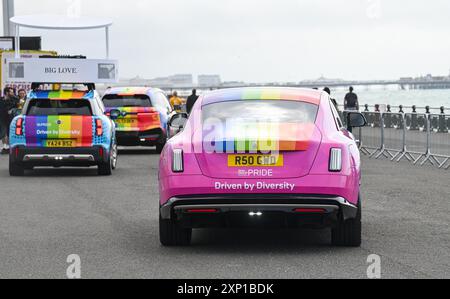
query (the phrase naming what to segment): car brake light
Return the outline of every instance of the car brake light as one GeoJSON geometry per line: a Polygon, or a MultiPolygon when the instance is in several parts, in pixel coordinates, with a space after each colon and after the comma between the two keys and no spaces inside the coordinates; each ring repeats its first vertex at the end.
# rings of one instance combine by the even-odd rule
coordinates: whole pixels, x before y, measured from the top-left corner
{"type": "Polygon", "coordinates": [[[330,152],[329,171],[332,172],[340,172],[342,169],[342,150],[339,148],[332,148],[330,152]]]}
{"type": "Polygon", "coordinates": [[[96,119],[96,136],[101,136],[103,135],[102,120],[100,119],[96,119]]]}
{"type": "Polygon", "coordinates": [[[183,151],[184,150],[178,149],[174,149],[173,152],[173,157],[172,168],[173,172],[183,172],[184,170],[183,151]]]}
{"type": "Polygon", "coordinates": [[[190,213],[215,213],[219,211],[216,209],[190,209],[185,212],[190,213]]]}
{"type": "Polygon", "coordinates": [[[19,136],[23,135],[23,118],[18,118],[20,119],[17,119],[16,123],[16,127],[15,134],[19,136]]]}
{"type": "Polygon", "coordinates": [[[299,213],[325,213],[326,211],[325,209],[315,208],[298,208],[294,210],[294,212],[299,213]]]}

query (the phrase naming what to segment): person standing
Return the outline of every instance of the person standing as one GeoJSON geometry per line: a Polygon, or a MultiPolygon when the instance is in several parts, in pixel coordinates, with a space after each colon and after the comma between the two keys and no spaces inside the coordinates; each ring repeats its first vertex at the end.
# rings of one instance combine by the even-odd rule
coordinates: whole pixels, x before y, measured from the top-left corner
{"type": "Polygon", "coordinates": [[[187,105],[186,103],[187,113],[190,114],[192,110],[192,109],[199,97],[197,94],[197,90],[193,88],[192,93],[187,99],[187,105]]]}
{"type": "Polygon", "coordinates": [[[353,92],[355,88],[351,87],[349,88],[349,92],[345,97],[344,106],[344,110],[352,110],[359,111],[359,103],[357,94],[353,92]]]}
{"type": "Polygon", "coordinates": [[[1,99],[0,97],[0,138],[2,142],[2,148],[1,153],[4,153],[7,149],[8,140],[7,139],[8,121],[9,117],[8,115],[8,111],[5,99],[3,96],[1,99]]]}
{"type": "Polygon", "coordinates": [[[18,101],[14,93],[14,89],[10,87],[6,87],[4,90],[4,97],[0,99],[0,136],[2,140],[3,147],[2,148],[2,154],[5,154],[9,152],[9,130],[10,124],[15,115],[12,114],[17,105],[18,101]]]}
{"type": "Polygon", "coordinates": [[[174,91],[172,96],[170,99],[170,103],[172,107],[177,113],[181,113],[182,111],[183,100],[179,97],[178,98],[178,93],[175,91],[174,91]]]}
{"type": "Polygon", "coordinates": [[[20,89],[18,92],[18,100],[17,109],[22,110],[24,105],[27,98],[27,93],[25,89],[20,89]]]}

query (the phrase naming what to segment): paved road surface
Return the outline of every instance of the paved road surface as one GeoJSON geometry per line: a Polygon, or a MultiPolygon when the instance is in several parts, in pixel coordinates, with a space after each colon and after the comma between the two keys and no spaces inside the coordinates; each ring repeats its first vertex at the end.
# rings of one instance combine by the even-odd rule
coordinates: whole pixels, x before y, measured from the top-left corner
{"type": "Polygon", "coordinates": [[[367,256],[375,253],[382,257],[382,274],[384,278],[450,278],[450,172],[427,167],[423,168],[406,164],[395,164],[385,161],[364,160],[364,232],[362,248],[334,248],[329,245],[330,232],[324,231],[265,231],[261,230],[205,231],[195,232],[192,248],[162,248],[158,242],[157,156],[150,151],[122,151],[119,168],[113,177],[98,177],[95,170],[48,169],[35,171],[22,178],[9,178],[7,170],[7,156],[0,157],[0,278],[65,278],[68,254],[78,254],[82,258],[82,278],[347,278],[366,278],[367,256]]]}

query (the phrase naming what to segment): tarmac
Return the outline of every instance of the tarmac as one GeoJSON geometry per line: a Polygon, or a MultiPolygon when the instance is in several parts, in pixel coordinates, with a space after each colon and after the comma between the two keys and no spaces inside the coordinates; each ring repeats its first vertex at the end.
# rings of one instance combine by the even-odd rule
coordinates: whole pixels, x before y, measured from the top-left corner
{"type": "Polygon", "coordinates": [[[122,150],[117,171],[110,177],[97,177],[95,169],[38,169],[27,173],[24,178],[9,177],[7,156],[0,157],[0,278],[66,278],[67,257],[72,254],[80,255],[82,278],[266,278],[367,278],[368,258],[372,253],[380,256],[382,278],[450,278],[450,195],[449,172],[428,166],[420,167],[404,162],[399,164],[383,160],[363,159],[363,243],[361,248],[342,248],[330,246],[330,230],[194,230],[193,246],[180,248],[165,248],[160,245],[158,234],[158,187],[157,174],[159,157],[153,150],[122,150]]]}

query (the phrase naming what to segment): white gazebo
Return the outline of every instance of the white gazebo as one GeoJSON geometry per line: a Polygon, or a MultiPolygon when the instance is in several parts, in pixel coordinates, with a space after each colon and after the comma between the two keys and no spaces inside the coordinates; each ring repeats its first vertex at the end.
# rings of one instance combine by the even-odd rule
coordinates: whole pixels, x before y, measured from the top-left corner
{"type": "Polygon", "coordinates": [[[15,30],[16,58],[20,58],[20,27],[47,30],[82,30],[105,29],[106,47],[106,59],[109,59],[110,48],[109,37],[109,29],[113,22],[111,19],[105,18],[79,17],[72,17],[57,15],[29,15],[25,16],[15,16],[10,19],[11,23],[15,25],[15,30]]]}

